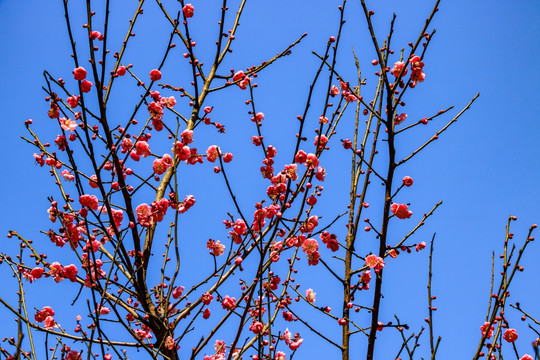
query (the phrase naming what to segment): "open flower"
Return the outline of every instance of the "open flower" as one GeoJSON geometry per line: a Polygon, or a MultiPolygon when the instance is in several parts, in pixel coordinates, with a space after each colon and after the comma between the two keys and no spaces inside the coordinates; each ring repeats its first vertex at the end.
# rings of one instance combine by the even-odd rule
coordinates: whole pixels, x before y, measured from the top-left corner
{"type": "Polygon", "coordinates": [[[409,219],[412,214],[412,212],[408,210],[408,206],[405,204],[399,204],[395,203],[391,205],[391,211],[394,215],[400,219],[409,219]]]}
{"type": "Polygon", "coordinates": [[[515,329],[507,329],[503,335],[504,340],[505,340],[510,343],[512,343],[516,341],[518,337],[518,335],[515,329]]]}

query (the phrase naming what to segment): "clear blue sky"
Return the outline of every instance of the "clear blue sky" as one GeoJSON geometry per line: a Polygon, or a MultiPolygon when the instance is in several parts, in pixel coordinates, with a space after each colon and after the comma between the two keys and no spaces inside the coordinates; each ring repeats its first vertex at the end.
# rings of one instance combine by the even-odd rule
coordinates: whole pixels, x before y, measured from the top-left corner
{"type": "MultiPolygon", "coordinates": [[[[507,216],[511,214],[518,217],[512,228],[520,245],[530,225],[539,222],[540,128],[538,124],[540,68],[536,63],[540,56],[540,3],[535,1],[443,0],[433,23],[437,33],[424,61],[426,80],[407,96],[408,119],[419,119],[454,104],[460,110],[478,91],[482,94],[469,112],[425,152],[410,162],[404,175],[411,175],[415,181],[406,198],[416,216],[428,211],[439,200],[445,201],[414,240],[427,242],[437,231],[433,289],[437,297],[436,334],[443,336],[438,359],[469,359],[476,348],[488,301],[491,257],[491,251],[501,252],[507,216]]],[[[0,116],[4,130],[0,151],[5,166],[1,178],[0,194],[4,204],[1,209],[0,235],[14,229],[50,248],[49,240],[38,231],[48,229],[46,197],[57,193],[48,171],[33,164],[33,148],[19,138],[25,134],[23,121],[32,117],[40,134],[52,141],[56,131],[46,117],[47,104],[44,100],[42,70],[47,69],[56,77],[71,78],[72,63],[63,16],[61,1],[0,1],[0,116]]],[[[311,0],[291,1],[276,0],[264,2],[255,1],[247,7],[234,48],[236,54],[223,67],[238,69],[253,65],[272,56],[305,32],[309,35],[290,55],[259,76],[258,105],[266,115],[265,139],[285,151],[296,130],[295,118],[302,110],[310,80],[317,66],[311,50],[322,51],[329,36],[336,34],[338,1],[311,0]]],[[[382,321],[390,321],[395,313],[417,330],[427,313],[425,289],[427,274],[427,252],[401,257],[389,263],[385,282],[382,321]]],[[[384,38],[393,11],[398,14],[393,42],[396,52],[415,38],[431,8],[431,0],[402,1],[372,1],[378,35],[384,38]]],[[[342,73],[354,76],[353,46],[360,59],[364,76],[373,82],[373,51],[358,1],[349,0],[338,69],[342,73]]],[[[143,74],[155,67],[168,37],[169,26],[163,21],[156,23],[149,20],[159,18],[154,2],[148,2],[132,48],[125,59],[143,74]]],[[[213,116],[227,126],[228,135],[214,138],[224,147],[233,150],[236,142],[248,143],[254,131],[242,103],[246,95],[234,91],[234,100],[212,98],[213,116]]],[[[207,205],[217,198],[203,235],[191,234],[203,252],[206,233],[218,232],[225,238],[220,220],[231,206],[229,198],[220,198],[224,188],[214,188],[213,182],[202,177],[210,173],[202,170],[186,181],[186,186],[207,205]],[[206,188],[197,190],[197,182],[206,188]]],[[[519,274],[511,289],[510,302],[520,301],[523,307],[535,313],[540,292],[536,283],[540,274],[539,247],[534,242],[524,257],[525,272],[519,274]]],[[[210,2],[193,0],[196,10],[193,35],[204,56],[206,40],[212,49],[216,13],[210,10],[210,2]]],[[[235,155],[241,200],[247,209],[261,196],[262,184],[257,176],[258,162],[242,178],[242,161],[249,161],[249,153],[235,155]],[[251,180],[258,184],[251,189],[251,180]]],[[[328,174],[323,201],[327,207],[341,212],[347,194],[331,186],[345,162],[327,156],[328,174]]],[[[399,141],[402,156],[419,145],[450,118],[444,118],[399,141]]],[[[338,357],[299,324],[294,324],[306,339],[297,360],[327,352],[330,358],[338,357]]],[[[531,353],[530,342],[537,337],[514,314],[509,316],[519,333],[518,347],[520,354],[531,353]]],[[[302,288],[313,287],[320,295],[317,301],[331,303],[332,286],[315,282],[306,271],[302,288]]],[[[377,352],[377,359],[387,359],[395,354],[396,340],[386,329],[381,335],[381,343],[388,343],[377,352]]],[[[113,5],[111,29],[124,29],[123,2],[113,5]],[[115,24],[116,15],[123,21],[115,24]]],[[[165,71],[181,76],[186,63],[177,55],[166,64],[165,71]]],[[[351,137],[343,127],[330,145],[340,155],[338,138],[351,137]]],[[[3,237],[0,250],[14,254],[16,247],[3,237]]],[[[15,288],[1,287],[0,295],[10,297],[15,288]]],[[[427,356],[428,338],[424,336],[422,355],[427,356]]],[[[367,199],[375,207],[381,196],[367,199]]],[[[122,97],[118,96],[118,112],[122,113],[122,97]]],[[[15,335],[1,329],[0,337],[15,335]]],[[[407,228],[395,229],[396,236],[407,228]]],[[[38,308],[47,304],[35,301],[38,308]]],[[[64,295],[72,297],[73,288],[64,295]]],[[[82,16],[75,24],[83,24],[82,16]]],[[[5,267],[0,274],[6,276],[5,267]]]]}

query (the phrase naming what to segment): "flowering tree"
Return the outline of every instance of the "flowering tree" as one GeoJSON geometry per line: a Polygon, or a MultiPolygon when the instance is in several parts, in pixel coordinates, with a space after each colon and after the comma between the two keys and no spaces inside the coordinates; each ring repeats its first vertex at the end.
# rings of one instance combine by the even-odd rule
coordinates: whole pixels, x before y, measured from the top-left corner
{"type": "MultiPolygon", "coordinates": [[[[41,231],[49,243],[31,241],[25,231],[10,231],[7,236],[21,245],[18,255],[0,254],[1,267],[12,272],[18,297],[15,303],[0,297],[0,301],[17,321],[18,335],[6,338],[0,352],[7,358],[130,358],[141,352],[144,358],[238,359],[243,358],[284,360],[302,352],[305,333],[313,333],[332,357],[355,358],[358,351],[374,360],[381,330],[394,331],[397,339],[396,358],[418,357],[420,336],[429,338],[428,356],[436,357],[440,340],[433,325],[434,300],[430,286],[435,235],[430,235],[426,327],[381,318],[385,265],[429,245],[412,239],[443,202],[436,203],[419,217],[406,191],[415,183],[407,173],[408,162],[427,148],[464,114],[479,95],[455,113],[453,106],[412,120],[405,109],[405,96],[425,82],[424,59],[435,32],[430,25],[440,6],[437,0],[415,39],[403,48],[393,45],[395,16],[390,21],[390,30],[382,38],[375,33],[375,13],[361,0],[362,17],[373,42],[362,51],[375,54],[369,65],[352,53],[356,66],[351,70],[340,66],[340,42],[346,29],[347,1],[336,6],[339,19],[322,51],[313,53],[317,62],[299,115],[294,132],[276,140],[264,134],[268,123],[259,94],[258,76],[285,59],[307,34],[300,36],[275,54],[249,67],[232,51],[247,0],[216,5],[217,37],[205,44],[197,44],[194,29],[206,16],[185,1],[171,4],[155,0],[158,17],[152,20],[169,24],[161,57],[149,71],[138,70],[137,56],[127,50],[136,46],[135,29],[144,13],[142,0],[133,9],[122,40],[111,32],[110,4],[86,4],[84,21],[77,16],[82,9],[64,0],[65,17],[73,61],[72,75],[65,80],[45,71],[46,100],[49,104],[47,128],[55,124],[58,133],[51,139],[41,136],[27,119],[27,142],[36,147],[35,162],[51,172],[59,192],[49,198],[50,229],[41,231]],[[75,287],[77,291],[73,299],[63,299],[78,312],[72,319],[62,314],[64,307],[53,307],[40,299],[25,296],[27,289],[44,282],[56,287],[75,287]],[[228,111],[212,106],[222,97],[247,107],[246,125],[229,140],[227,119],[215,119],[228,111]],[[335,169],[342,181],[338,188],[348,198],[346,203],[333,206],[325,197],[325,176],[335,158],[347,158],[348,166],[335,169]],[[302,287],[299,280],[321,276],[336,287],[334,309],[317,301],[317,288],[302,287]],[[444,116],[448,122],[409,150],[398,141],[444,116]],[[242,183],[242,177],[255,167],[258,185],[242,183]],[[204,193],[218,187],[218,199],[198,201],[204,193]],[[192,257],[199,257],[197,268],[182,265],[192,257]],[[225,228],[206,230],[210,223],[219,223],[225,228]],[[170,63],[182,68],[180,75],[166,65],[170,63]],[[249,161],[234,165],[244,154],[249,161]],[[360,70],[368,66],[366,78],[360,70]]],[[[503,345],[510,344],[517,359],[533,359],[516,350],[517,333],[505,316],[509,285],[517,271],[521,271],[520,258],[532,238],[533,225],[518,252],[511,244],[510,218],[507,226],[500,283],[493,277],[486,323],[482,324],[475,359],[501,357],[503,345]]],[[[517,303],[513,306],[527,318],[539,324],[517,303]]]]}

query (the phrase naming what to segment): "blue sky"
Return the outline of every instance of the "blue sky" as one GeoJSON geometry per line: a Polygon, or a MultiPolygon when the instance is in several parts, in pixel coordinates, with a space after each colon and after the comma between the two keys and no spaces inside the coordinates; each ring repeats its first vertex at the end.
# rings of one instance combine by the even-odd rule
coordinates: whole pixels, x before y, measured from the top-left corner
{"type": "MultiPolygon", "coordinates": [[[[416,182],[402,200],[410,203],[416,219],[440,200],[445,201],[414,240],[428,241],[437,232],[433,287],[437,296],[436,333],[443,337],[438,359],[469,358],[476,348],[488,302],[491,252],[500,253],[508,214],[519,217],[513,224],[516,241],[521,244],[530,225],[540,221],[538,209],[540,164],[537,87],[540,79],[540,67],[535,63],[540,56],[540,3],[532,1],[457,1],[443,1],[432,25],[437,32],[424,61],[427,80],[408,94],[406,110],[412,122],[453,104],[459,110],[479,91],[481,96],[470,110],[426,151],[417,156],[398,176],[411,175],[416,182]]],[[[71,79],[72,64],[60,1],[0,1],[0,74],[0,117],[5,130],[0,152],[5,166],[1,179],[0,194],[5,204],[1,210],[0,235],[14,229],[49,246],[48,240],[38,232],[49,228],[46,212],[48,195],[57,194],[47,170],[35,166],[31,155],[36,151],[19,137],[26,134],[23,123],[28,118],[34,119],[39,134],[51,141],[56,132],[46,117],[47,104],[44,100],[42,70],[47,69],[56,77],[71,79]]],[[[296,128],[295,117],[302,111],[309,83],[318,64],[310,50],[322,52],[328,37],[336,33],[338,1],[275,1],[248,4],[232,55],[222,68],[246,68],[272,56],[307,31],[308,37],[287,57],[258,77],[257,106],[265,113],[265,139],[277,146],[281,154],[289,153],[296,128]]],[[[254,131],[243,104],[246,95],[236,90],[210,100],[215,107],[213,115],[227,126],[228,134],[220,137],[206,132],[225,149],[240,146],[233,166],[241,201],[248,210],[266,187],[257,175],[259,161],[246,170],[243,164],[251,162],[249,140],[254,131]]],[[[427,252],[401,257],[390,263],[386,272],[382,318],[389,322],[395,313],[417,330],[427,313],[425,289],[427,274],[427,252]]],[[[368,80],[368,92],[375,79],[371,63],[374,53],[358,1],[349,0],[337,71],[353,78],[355,69],[351,49],[359,56],[363,74],[368,80]]],[[[431,6],[431,2],[420,0],[401,2],[385,0],[372,2],[377,34],[384,38],[393,11],[398,14],[393,42],[396,53],[410,41],[414,41],[431,6]]],[[[168,37],[169,26],[159,16],[154,3],[149,2],[126,61],[143,75],[156,66],[168,37]]],[[[206,165],[184,181],[187,191],[193,191],[211,211],[195,213],[208,216],[208,224],[200,234],[186,230],[186,235],[196,238],[218,231],[225,237],[220,220],[232,204],[223,194],[222,184],[210,176],[206,165]]],[[[340,171],[348,164],[337,140],[351,131],[344,124],[331,144],[332,152],[321,159],[329,169],[322,200],[325,207],[336,212],[343,208],[347,194],[338,187],[340,171]]],[[[535,284],[540,272],[537,244],[533,243],[524,257],[525,272],[519,274],[511,288],[510,302],[520,301],[523,307],[534,314],[540,292],[535,284]]],[[[214,42],[216,12],[210,2],[193,0],[197,13],[193,20],[193,34],[204,57],[214,42]]],[[[445,117],[400,139],[398,154],[404,156],[423,142],[451,118],[445,117]]],[[[510,314],[511,324],[519,333],[518,347],[520,354],[531,353],[530,342],[537,337],[520,322],[518,314],[510,314]]],[[[298,325],[298,329],[306,338],[301,359],[330,350],[298,325]]],[[[318,284],[305,270],[304,288],[319,286],[318,301],[332,303],[332,283],[318,284]]],[[[164,72],[180,83],[186,64],[178,54],[165,65],[164,72]]],[[[395,339],[390,331],[381,333],[381,342],[392,344],[377,351],[378,360],[395,355],[395,339]]],[[[111,15],[123,20],[111,23],[112,29],[122,29],[126,26],[123,4],[115,3],[111,15]]],[[[117,94],[114,112],[125,114],[128,95],[133,93],[117,94]]],[[[0,250],[13,253],[17,248],[6,239],[2,239],[0,250]]],[[[380,195],[369,199],[375,217],[380,195]]],[[[395,237],[414,223],[395,227],[395,237]]],[[[1,288],[2,296],[12,296],[13,288],[1,288]]],[[[77,13],[74,23],[80,24],[84,21],[81,13],[77,13]]],[[[423,349],[428,350],[428,340],[423,338],[423,349]]],[[[204,248],[203,241],[191,249],[204,248]]],[[[11,335],[1,330],[0,337],[11,335]]],[[[279,161],[289,161],[289,154],[279,161]]]]}

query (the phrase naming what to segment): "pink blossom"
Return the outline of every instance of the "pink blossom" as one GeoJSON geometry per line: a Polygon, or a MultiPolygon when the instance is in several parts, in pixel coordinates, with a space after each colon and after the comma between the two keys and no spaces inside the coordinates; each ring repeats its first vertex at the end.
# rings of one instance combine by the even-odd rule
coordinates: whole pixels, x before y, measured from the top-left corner
{"type": "Polygon", "coordinates": [[[86,93],[90,92],[91,89],[93,85],[92,82],[88,81],[89,80],[85,80],[81,82],[80,88],[81,92],[86,93]]]}
{"type": "Polygon", "coordinates": [[[249,330],[251,331],[255,334],[260,334],[262,331],[264,327],[264,326],[261,322],[257,321],[255,321],[250,325],[249,330]]]}
{"type": "Polygon", "coordinates": [[[182,10],[185,17],[185,18],[189,18],[193,17],[194,11],[194,6],[191,4],[186,4],[183,8],[182,10]]]}
{"type": "Polygon", "coordinates": [[[377,271],[383,268],[385,264],[382,258],[377,256],[373,254],[369,254],[365,259],[365,263],[369,268],[373,268],[377,271]]]}
{"type": "Polygon", "coordinates": [[[411,217],[412,213],[412,212],[408,210],[408,206],[405,204],[401,204],[393,203],[391,206],[391,212],[397,217],[400,219],[407,219],[411,217]]]}
{"type": "Polygon", "coordinates": [[[274,360],[286,360],[286,356],[284,352],[280,351],[277,351],[279,352],[276,352],[274,360]]]}
{"type": "Polygon", "coordinates": [[[163,97],[160,99],[160,103],[165,107],[169,108],[173,108],[177,103],[177,102],[174,96],[169,96],[171,97],[163,97]]]}
{"type": "Polygon", "coordinates": [[[263,136],[253,136],[251,139],[253,144],[256,146],[260,146],[262,143],[263,136]]]}
{"type": "Polygon", "coordinates": [[[152,215],[151,208],[150,206],[144,203],[139,205],[136,209],[137,219],[141,226],[145,227],[149,227],[150,226],[152,221],[151,216],[152,215]]]}
{"type": "Polygon", "coordinates": [[[518,337],[518,335],[515,329],[507,329],[503,335],[504,340],[505,340],[510,343],[512,343],[516,341],[518,337]]]}
{"type": "Polygon", "coordinates": [[[247,87],[251,79],[252,78],[246,77],[238,83],[238,86],[241,88],[239,89],[245,90],[247,87]]]}
{"type": "Polygon", "coordinates": [[[183,143],[187,145],[193,142],[193,131],[191,130],[185,129],[181,134],[181,138],[183,143]]]}
{"type": "Polygon", "coordinates": [[[176,156],[177,156],[180,161],[184,161],[188,159],[191,155],[191,152],[189,147],[183,144],[179,141],[177,141],[174,145],[173,149],[172,150],[176,156]]]}
{"type": "Polygon", "coordinates": [[[292,335],[288,329],[288,327],[282,334],[281,336],[283,339],[286,345],[289,345],[292,339],[292,335]]]}
{"type": "Polygon", "coordinates": [[[334,252],[338,250],[339,249],[339,245],[337,241],[337,238],[335,234],[331,234],[327,231],[323,231],[325,232],[321,233],[320,237],[323,243],[326,244],[327,248],[334,252]]]}
{"type": "Polygon", "coordinates": [[[51,316],[47,316],[44,321],[44,328],[47,329],[53,329],[56,325],[56,323],[53,317],[51,316]]]}
{"type": "Polygon", "coordinates": [[[284,311],[282,314],[284,319],[289,322],[293,321],[294,317],[292,313],[288,311],[284,311]]]}
{"type": "Polygon", "coordinates": [[[98,304],[98,310],[99,314],[104,315],[108,315],[111,311],[111,309],[105,306],[99,306],[98,304]]]}
{"type": "Polygon", "coordinates": [[[317,251],[314,252],[308,255],[308,265],[312,265],[314,266],[318,264],[319,262],[320,257],[320,253],[317,251]]]}
{"type": "Polygon", "coordinates": [[[426,247],[426,243],[425,242],[422,242],[418,243],[415,247],[417,252],[424,249],[426,247]]]}
{"type": "Polygon", "coordinates": [[[413,179],[411,177],[407,176],[405,176],[402,181],[403,181],[403,185],[408,187],[412,186],[413,182],[413,179]]]}
{"type": "Polygon", "coordinates": [[[132,147],[133,147],[133,143],[131,139],[129,138],[125,138],[122,140],[121,147],[121,152],[124,153],[131,151],[132,147]]]}
{"type": "Polygon", "coordinates": [[[332,86],[330,90],[330,93],[333,97],[339,94],[339,90],[337,86],[333,85],[332,86]]]}
{"type": "Polygon", "coordinates": [[[318,247],[319,248],[317,240],[312,238],[309,238],[304,241],[302,245],[302,249],[308,256],[312,254],[317,251],[318,251],[318,247]]]}
{"type": "Polygon", "coordinates": [[[141,155],[137,154],[136,150],[132,150],[129,155],[130,155],[131,159],[138,162],[140,160],[140,156],[141,155]]]}
{"type": "Polygon", "coordinates": [[[216,161],[216,160],[219,156],[219,147],[215,145],[210,145],[206,151],[207,156],[207,160],[212,163],[216,161]]]}
{"type": "Polygon", "coordinates": [[[175,341],[173,337],[169,336],[168,335],[166,339],[165,340],[165,344],[164,342],[165,347],[169,350],[173,350],[175,346],[175,341]]]}
{"type": "Polygon", "coordinates": [[[75,177],[75,176],[68,171],[69,170],[64,169],[60,174],[66,181],[73,181],[75,177]]]}
{"type": "Polygon", "coordinates": [[[315,178],[320,181],[324,181],[326,174],[325,168],[319,166],[315,174],[315,178]]]}
{"type": "Polygon", "coordinates": [[[414,56],[409,60],[411,67],[411,72],[412,70],[411,79],[412,81],[410,86],[413,88],[416,86],[417,82],[423,82],[425,78],[425,73],[422,71],[424,64],[419,56],[414,56]]]}
{"type": "Polygon", "coordinates": [[[311,289],[307,289],[305,293],[305,297],[308,302],[312,304],[315,302],[316,298],[316,293],[310,288],[311,289]]]}
{"type": "Polygon", "coordinates": [[[45,306],[41,311],[37,311],[34,317],[36,321],[36,322],[40,323],[44,321],[47,317],[51,316],[51,317],[55,315],[55,313],[51,307],[49,306],[45,306]]]}
{"type": "Polygon", "coordinates": [[[153,69],[150,73],[150,78],[152,82],[153,82],[157,81],[161,79],[161,72],[159,70],[155,69],[153,69]]]}
{"type": "Polygon", "coordinates": [[[63,267],[62,272],[64,277],[68,279],[73,282],[75,282],[77,278],[78,271],[77,267],[73,264],[70,264],[70,265],[63,267]]]}
{"type": "Polygon", "coordinates": [[[89,195],[85,194],[80,196],[79,201],[81,205],[81,206],[89,208],[93,210],[97,210],[99,205],[97,197],[94,195],[89,195]]]}
{"type": "Polygon", "coordinates": [[[168,167],[172,167],[174,164],[172,157],[168,154],[164,154],[162,158],[164,164],[168,167]]]}
{"type": "Polygon", "coordinates": [[[239,87],[243,90],[245,90],[251,79],[245,75],[243,71],[240,70],[233,75],[233,81],[236,82],[239,87]]]}
{"type": "Polygon", "coordinates": [[[169,200],[165,199],[160,199],[162,200],[152,202],[151,206],[152,216],[152,221],[158,223],[156,222],[161,222],[166,214],[167,210],[169,206],[169,200]]]}
{"type": "Polygon", "coordinates": [[[369,284],[369,283],[371,280],[371,271],[369,270],[367,270],[363,272],[361,276],[362,282],[365,284],[369,284]]]}
{"type": "Polygon", "coordinates": [[[318,134],[315,138],[314,144],[316,147],[318,143],[319,147],[320,147],[324,148],[328,142],[329,140],[325,135],[321,135],[319,138],[318,134]]]}
{"type": "Polygon", "coordinates": [[[178,205],[177,210],[180,213],[184,213],[188,210],[195,204],[196,200],[193,195],[187,195],[184,201],[182,202],[178,205]]]}
{"type": "Polygon", "coordinates": [[[527,354],[526,354],[522,356],[519,360],[534,360],[533,357],[527,354]]]}
{"type": "MultiPolygon", "coordinates": [[[[147,107],[149,114],[153,121],[161,121],[163,117],[163,106],[161,103],[151,102],[147,107]]],[[[157,131],[161,130],[156,128],[157,131]]],[[[153,123],[154,125],[155,127],[155,123],[153,123]]]]}
{"type": "Polygon", "coordinates": [[[213,300],[213,297],[210,293],[206,292],[201,296],[201,300],[205,305],[209,305],[212,300],[213,300]]]}
{"type": "Polygon", "coordinates": [[[264,113],[260,112],[258,112],[255,116],[251,118],[251,121],[256,122],[260,124],[261,121],[264,120],[264,113]]]}
{"type": "Polygon", "coordinates": [[[318,217],[313,215],[314,216],[310,216],[306,222],[301,228],[300,230],[304,233],[311,233],[318,224],[318,217]]]}
{"type": "Polygon", "coordinates": [[[53,262],[50,266],[48,274],[50,275],[48,276],[52,276],[57,283],[63,280],[63,268],[61,264],[57,262],[53,262]]]}
{"type": "Polygon", "coordinates": [[[180,286],[176,288],[175,289],[172,293],[173,298],[176,299],[180,298],[181,297],[184,290],[184,287],[182,286],[180,286]]]}
{"type": "Polygon", "coordinates": [[[35,268],[33,268],[30,273],[31,275],[34,279],[38,279],[42,277],[44,270],[43,268],[37,267],[35,268]]]}
{"type": "Polygon", "coordinates": [[[59,120],[61,128],[66,131],[75,131],[77,127],[77,123],[71,119],[69,118],[60,118],[59,120]]]}
{"type": "Polygon", "coordinates": [[[246,234],[247,231],[247,227],[243,219],[237,219],[234,226],[233,227],[234,232],[239,235],[241,236],[246,234]]]}
{"type": "Polygon", "coordinates": [[[406,75],[408,70],[404,62],[400,61],[398,62],[396,62],[391,70],[391,74],[397,77],[399,76],[403,69],[405,69],[402,74],[402,76],[404,76],[406,75]]]}
{"type": "Polygon", "coordinates": [[[284,168],[285,175],[289,178],[294,181],[298,179],[298,176],[296,172],[297,168],[297,164],[287,164],[289,165],[285,165],[284,168]]]}
{"type": "Polygon", "coordinates": [[[214,345],[214,349],[216,354],[223,354],[226,352],[226,348],[225,341],[223,340],[216,340],[215,344],[214,345]]]}
{"type": "Polygon", "coordinates": [[[223,309],[229,310],[233,310],[236,306],[236,300],[233,296],[232,298],[227,295],[226,295],[222,301],[222,305],[223,309]]]}
{"type": "Polygon", "coordinates": [[[203,159],[201,155],[199,155],[196,148],[191,148],[190,150],[190,154],[186,161],[187,164],[193,165],[197,163],[203,163],[203,159]]]}
{"type": "Polygon", "coordinates": [[[74,78],[76,80],[83,80],[86,78],[87,72],[83,67],[78,67],[73,70],[74,78]]]}
{"type": "Polygon", "coordinates": [[[90,35],[90,38],[94,40],[96,39],[100,41],[102,41],[104,39],[104,35],[99,32],[100,31],[92,31],[90,35]]]}
{"type": "Polygon", "coordinates": [[[48,111],[48,115],[50,119],[58,118],[60,114],[59,110],[59,106],[54,102],[51,102],[50,107],[50,108],[48,111]]]}
{"type": "Polygon", "coordinates": [[[69,97],[66,100],[70,106],[72,108],[76,108],[78,105],[79,100],[79,96],[74,95],[69,97]]]}
{"type": "Polygon", "coordinates": [[[315,169],[319,164],[319,160],[315,154],[311,153],[310,153],[308,154],[307,155],[306,160],[304,165],[308,167],[310,169],[315,169]]]}
{"type": "Polygon", "coordinates": [[[350,92],[345,92],[342,94],[347,102],[353,102],[358,100],[358,97],[352,93],[350,92]]]}
{"type": "Polygon", "coordinates": [[[147,157],[151,155],[151,153],[149,145],[146,141],[137,141],[136,145],[135,143],[135,148],[137,155],[144,157],[147,157]]]}
{"type": "Polygon", "coordinates": [[[241,70],[237,72],[233,75],[233,81],[236,82],[244,78],[245,76],[244,72],[241,70]]]}
{"type": "Polygon", "coordinates": [[[46,164],[49,166],[54,167],[58,169],[59,169],[62,167],[62,163],[54,158],[52,157],[47,157],[45,161],[45,165],[46,164]]]}
{"type": "Polygon", "coordinates": [[[95,189],[96,188],[100,187],[99,186],[97,182],[97,177],[96,175],[92,175],[90,178],[89,183],[90,187],[95,189]]]}
{"type": "Polygon", "coordinates": [[[203,317],[204,319],[208,319],[210,317],[211,313],[210,309],[205,309],[203,312],[203,317]]]}
{"type": "Polygon", "coordinates": [[[153,169],[154,173],[158,175],[162,175],[167,170],[167,166],[166,165],[163,161],[162,159],[155,159],[153,163],[153,169]]]}
{"type": "Polygon", "coordinates": [[[65,360],[79,360],[81,359],[81,355],[78,351],[72,350],[66,355],[65,360]]]}
{"type": "Polygon", "coordinates": [[[142,339],[149,339],[153,338],[153,335],[150,333],[151,329],[146,326],[144,324],[142,325],[143,329],[135,329],[133,330],[138,337],[142,339]]]}
{"type": "Polygon", "coordinates": [[[120,66],[117,68],[116,75],[120,76],[124,76],[126,72],[126,68],[124,66],[120,66]]]}
{"type": "Polygon", "coordinates": [[[489,322],[485,322],[481,327],[481,332],[484,337],[485,335],[487,339],[490,339],[492,335],[494,330],[494,326],[492,324],[491,328],[489,325],[491,324],[489,322]],[[489,332],[488,330],[489,327],[489,332]],[[487,331],[487,336],[486,334],[487,331]]]}
{"type": "Polygon", "coordinates": [[[65,151],[66,149],[67,144],[66,137],[63,135],[57,135],[56,139],[54,140],[60,151],[65,151]]]}
{"type": "Polygon", "coordinates": [[[297,350],[299,346],[303,343],[303,339],[300,338],[295,341],[290,343],[289,346],[290,349],[294,351],[295,350],[297,350]]]}
{"type": "Polygon", "coordinates": [[[399,115],[394,119],[394,124],[397,125],[401,124],[407,117],[407,114],[405,113],[403,113],[399,115]]]}
{"type": "Polygon", "coordinates": [[[41,166],[42,166],[46,163],[45,162],[43,159],[43,153],[40,155],[39,155],[35,153],[34,152],[33,156],[36,162],[41,166]]]}
{"type": "Polygon", "coordinates": [[[295,162],[298,163],[305,163],[307,159],[307,155],[304,151],[300,150],[299,150],[297,154],[295,156],[295,162]]]}
{"type": "Polygon", "coordinates": [[[212,251],[213,255],[218,256],[224,255],[223,254],[225,250],[225,245],[220,243],[219,239],[218,241],[214,242],[211,249],[212,249],[212,251]]]}

